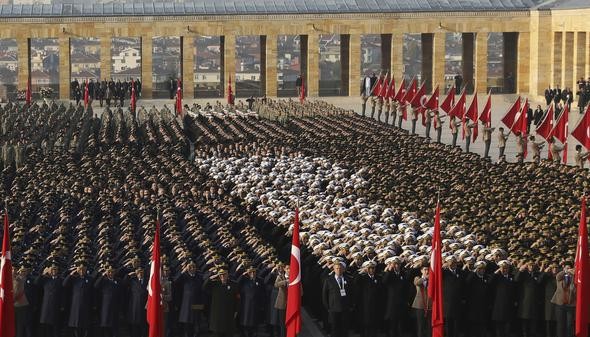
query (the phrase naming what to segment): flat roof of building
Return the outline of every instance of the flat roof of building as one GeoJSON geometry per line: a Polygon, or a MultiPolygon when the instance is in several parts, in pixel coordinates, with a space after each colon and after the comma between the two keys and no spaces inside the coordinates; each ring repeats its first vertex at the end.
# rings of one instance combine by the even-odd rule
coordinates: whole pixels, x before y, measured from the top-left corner
{"type": "MultiPolygon", "coordinates": [[[[78,17],[147,16],[177,16],[200,15],[256,15],[297,14],[340,14],[375,13],[432,12],[513,11],[527,10],[537,5],[534,0],[251,0],[247,1],[235,0],[198,0],[200,1],[180,2],[106,3],[91,3],[87,1],[75,3],[14,5],[15,4],[0,5],[0,18],[59,17],[78,17]]],[[[578,0],[588,5],[588,0],[578,0]]]]}

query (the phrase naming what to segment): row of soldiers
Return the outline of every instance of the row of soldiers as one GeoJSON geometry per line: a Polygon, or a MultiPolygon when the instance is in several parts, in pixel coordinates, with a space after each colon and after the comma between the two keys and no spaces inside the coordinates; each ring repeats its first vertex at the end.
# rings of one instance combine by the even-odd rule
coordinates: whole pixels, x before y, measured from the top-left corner
{"type": "Polygon", "coordinates": [[[76,78],[71,84],[71,98],[75,101],[77,106],[85,96],[86,85],[88,88],[88,95],[90,102],[95,100],[99,101],[101,108],[106,101],[106,106],[111,106],[111,102],[114,104],[119,101],[119,106],[124,106],[124,100],[131,97],[133,88],[135,89],[136,99],[141,98],[141,82],[139,79],[117,80],[116,82],[112,79],[108,80],[97,80],[96,82],[92,79],[88,82],[84,82],[80,83],[76,78]]]}

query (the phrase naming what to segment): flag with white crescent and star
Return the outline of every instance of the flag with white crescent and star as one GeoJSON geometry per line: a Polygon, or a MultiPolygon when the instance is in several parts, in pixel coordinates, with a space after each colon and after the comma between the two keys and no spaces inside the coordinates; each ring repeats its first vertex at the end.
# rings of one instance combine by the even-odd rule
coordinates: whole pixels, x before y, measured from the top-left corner
{"type": "Polygon", "coordinates": [[[301,324],[301,264],[300,253],[299,230],[299,212],[296,208],[293,229],[289,277],[289,281],[287,297],[286,316],[285,322],[286,326],[286,337],[295,337],[300,332],[301,324]]]}
{"type": "Polygon", "coordinates": [[[572,133],[572,136],[582,144],[586,149],[586,150],[590,150],[590,104],[589,104],[584,115],[572,133]]]}
{"type": "Polygon", "coordinates": [[[9,233],[8,214],[5,209],[4,222],[2,253],[0,260],[0,336],[5,337],[15,337],[15,320],[14,311],[13,288],[12,276],[11,253],[9,233]]]}

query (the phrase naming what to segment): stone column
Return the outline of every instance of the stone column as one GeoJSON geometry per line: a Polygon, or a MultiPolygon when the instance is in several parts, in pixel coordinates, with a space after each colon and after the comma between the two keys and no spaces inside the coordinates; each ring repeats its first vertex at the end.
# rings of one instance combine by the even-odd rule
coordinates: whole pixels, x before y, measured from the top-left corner
{"type": "Polygon", "coordinates": [[[141,92],[142,98],[149,99],[153,98],[153,71],[152,67],[153,49],[153,37],[150,35],[141,36],[141,92]]]}
{"type": "Polygon", "coordinates": [[[584,77],[585,75],[586,60],[585,57],[587,47],[586,46],[586,32],[577,32],[574,36],[574,51],[575,55],[574,64],[574,73],[573,78],[572,89],[576,94],[577,90],[577,81],[580,77],[584,77]]]}
{"type": "MultiPolygon", "coordinates": [[[[425,84],[427,91],[430,91],[434,85],[436,85],[435,81],[433,77],[434,63],[433,64],[434,56],[434,34],[430,33],[421,33],[422,53],[422,80],[425,84]]],[[[412,77],[418,74],[402,74],[405,76],[410,76],[412,77]]],[[[444,92],[444,83],[440,83],[442,88],[442,92],[444,92]]]]}
{"type": "Polygon", "coordinates": [[[403,50],[403,33],[392,33],[391,53],[392,59],[391,61],[392,65],[392,73],[399,77],[400,82],[404,73],[403,50]]]}
{"type": "Polygon", "coordinates": [[[574,32],[565,32],[565,38],[563,41],[563,52],[562,66],[563,72],[563,79],[562,88],[568,88],[573,90],[572,85],[574,81],[573,73],[574,65],[574,32]]]}
{"type": "Polygon", "coordinates": [[[544,94],[544,90],[551,85],[552,79],[551,47],[552,43],[551,38],[552,34],[551,27],[551,14],[547,11],[531,10],[530,39],[530,91],[532,95],[537,95],[540,99],[544,94]]]}
{"type": "Polygon", "coordinates": [[[488,85],[487,81],[488,77],[487,75],[488,67],[488,32],[480,32],[476,33],[475,40],[475,85],[478,92],[483,93],[487,93],[488,89],[487,90],[488,85]]]}
{"type": "Polygon", "coordinates": [[[195,98],[194,66],[195,62],[194,48],[194,38],[191,36],[182,36],[181,39],[182,52],[181,57],[182,57],[181,61],[182,77],[182,81],[183,99],[191,99],[195,98]]]}
{"type": "Polygon", "coordinates": [[[354,97],[360,95],[359,91],[361,80],[361,54],[362,50],[361,45],[361,34],[349,34],[348,57],[348,75],[347,90],[348,96],[354,97]]]}
{"type": "MultiPolygon", "coordinates": [[[[394,74],[393,66],[392,61],[392,55],[393,51],[392,46],[392,34],[381,34],[381,69],[385,70],[390,72],[390,74],[394,74]]],[[[368,74],[360,74],[364,76],[368,74]]]]}
{"type": "Polygon", "coordinates": [[[306,57],[302,63],[302,71],[305,75],[305,80],[307,95],[311,97],[315,97],[319,96],[319,35],[315,34],[305,35],[305,37],[301,39],[301,55],[306,57]]]}
{"type": "Polygon", "coordinates": [[[430,92],[434,86],[439,85],[443,88],[445,87],[445,53],[446,48],[445,44],[446,40],[446,33],[434,33],[433,50],[433,83],[432,87],[426,89],[430,92]]]}
{"type": "Polygon", "coordinates": [[[552,65],[552,71],[553,75],[552,77],[553,83],[551,84],[554,89],[558,84],[561,88],[562,82],[562,48],[563,32],[554,32],[553,35],[553,50],[551,63],[552,65]]]}
{"type": "Polygon", "coordinates": [[[222,69],[223,77],[223,81],[222,85],[223,91],[223,97],[227,98],[228,88],[228,82],[231,82],[231,84],[234,96],[236,95],[236,80],[235,76],[236,70],[236,36],[232,34],[221,36],[221,45],[223,65],[222,69]]]}
{"type": "MultiPolygon", "coordinates": [[[[464,83],[468,93],[472,93],[475,89],[476,84],[474,78],[474,60],[475,38],[475,33],[462,33],[462,75],[464,83]]],[[[476,89],[481,90],[480,87],[476,89]]]]}
{"type": "Polygon", "coordinates": [[[107,80],[111,78],[112,64],[111,50],[112,44],[112,37],[109,35],[104,35],[100,37],[100,44],[101,48],[100,53],[100,72],[99,81],[103,79],[107,80]]]}
{"type": "Polygon", "coordinates": [[[17,87],[20,90],[26,90],[28,81],[29,81],[31,72],[30,38],[24,38],[20,39],[17,39],[17,49],[18,47],[17,56],[18,73],[17,82],[17,87]]]}
{"type": "Polygon", "coordinates": [[[530,77],[530,32],[520,32],[522,33],[517,33],[518,35],[517,65],[517,69],[515,81],[517,85],[517,93],[529,93],[530,91],[529,81],[530,77]]]}
{"type": "Polygon", "coordinates": [[[585,79],[587,80],[590,75],[590,33],[588,33],[586,34],[585,50],[585,79]]]}
{"type": "Polygon", "coordinates": [[[265,35],[266,48],[260,52],[265,54],[265,67],[263,68],[261,63],[261,71],[265,68],[265,83],[266,95],[270,97],[276,97],[278,94],[277,59],[278,47],[278,36],[273,34],[273,35],[265,35]]]}
{"type": "Polygon", "coordinates": [[[58,38],[59,50],[59,96],[61,100],[70,100],[71,98],[70,85],[71,81],[70,74],[71,69],[70,56],[70,37],[64,34],[58,38]]]}

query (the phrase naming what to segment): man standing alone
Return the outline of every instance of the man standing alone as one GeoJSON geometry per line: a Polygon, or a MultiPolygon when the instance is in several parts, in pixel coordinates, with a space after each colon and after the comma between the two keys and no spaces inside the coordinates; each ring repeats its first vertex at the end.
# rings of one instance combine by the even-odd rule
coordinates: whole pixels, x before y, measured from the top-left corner
{"type": "Polygon", "coordinates": [[[352,287],[348,287],[350,283],[344,275],[345,266],[344,262],[337,261],[333,266],[334,275],[326,277],[323,285],[322,298],[323,304],[328,312],[331,329],[331,336],[346,337],[348,334],[347,322],[350,305],[350,299],[352,295],[350,291],[352,287]]]}

